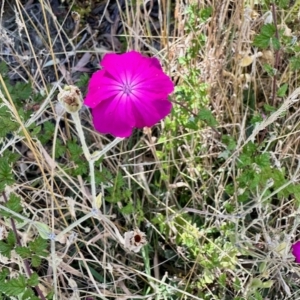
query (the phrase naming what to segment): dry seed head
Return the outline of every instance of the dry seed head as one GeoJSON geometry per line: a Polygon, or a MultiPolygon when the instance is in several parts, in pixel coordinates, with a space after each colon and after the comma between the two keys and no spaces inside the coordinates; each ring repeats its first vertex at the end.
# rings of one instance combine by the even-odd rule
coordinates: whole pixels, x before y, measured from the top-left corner
{"type": "Polygon", "coordinates": [[[125,248],[130,249],[128,250],[132,251],[136,253],[139,252],[142,247],[147,244],[146,234],[143,232],[141,232],[138,228],[133,231],[127,232],[124,234],[125,244],[125,248]]]}
{"type": "Polygon", "coordinates": [[[63,90],[57,95],[59,102],[63,105],[67,112],[72,113],[78,112],[81,109],[82,105],[82,95],[80,90],[78,87],[71,85],[67,85],[69,86],[65,86],[63,90]]]}

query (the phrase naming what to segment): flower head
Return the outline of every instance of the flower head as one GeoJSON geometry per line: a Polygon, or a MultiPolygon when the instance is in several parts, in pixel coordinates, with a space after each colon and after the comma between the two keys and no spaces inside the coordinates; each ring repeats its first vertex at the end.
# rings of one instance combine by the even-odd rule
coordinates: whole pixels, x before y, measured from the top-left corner
{"type": "Polygon", "coordinates": [[[143,232],[142,232],[137,228],[133,231],[125,232],[124,237],[125,244],[124,246],[130,250],[136,253],[139,252],[142,247],[147,244],[146,234],[143,232]]]}
{"type": "Polygon", "coordinates": [[[292,253],[295,257],[295,262],[300,263],[300,241],[297,241],[296,243],[292,245],[292,253]]]}
{"type": "Polygon", "coordinates": [[[102,133],[109,133],[118,137],[128,137],[132,132],[133,128],[151,127],[171,112],[172,105],[167,96],[174,91],[174,85],[170,79],[163,71],[159,61],[155,58],[148,58],[135,51],[131,51],[120,55],[116,54],[106,54],[101,63],[102,69],[93,74],[89,83],[88,93],[83,103],[92,109],[93,121],[96,130],[102,133]]]}
{"type": "Polygon", "coordinates": [[[72,113],[78,112],[82,106],[82,97],[81,92],[78,87],[71,85],[67,86],[63,87],[65,88],[57,95],[59,101],[63,106],[66,110],[67,112],[72,113]]]}

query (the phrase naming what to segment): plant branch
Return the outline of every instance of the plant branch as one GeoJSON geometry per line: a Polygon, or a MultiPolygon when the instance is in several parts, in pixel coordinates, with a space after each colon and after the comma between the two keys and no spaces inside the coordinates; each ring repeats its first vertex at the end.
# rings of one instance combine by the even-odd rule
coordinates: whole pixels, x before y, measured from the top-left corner
{"type": "MultiPolygon", "coordinates": [[[[277,75],[279,66],[280,54],[280,48],[276,50],[275,51],[275,59],[274,68],[276,71],[273,77],[272,88],[272,105],[275,106],[276,104],[276,97],[277,89],[276,85],[277,81],[277,75]]],[[[276,8],[275,3],[272,3],[271,5],[272,11],[272,15],[275,28],[275,36],[278,41],[279,41],[279,34],[278,30],[276,12],[276,8]]]]}
{"type": "MultiPolygon", "coordinates": [[[[19,236],[17,232],[17,230],[15,222],[13,218],[12,217],[10,218],[12,229],[16,238],[17,244],[20,246],[22,246],[19,236]]],[[[24,265],[26,272],[29,278],[32,274],[29,263],[28,259],[24,259],[24,265]]],[[[46,300],[46,299],[41,290],[38,286],[34,286],[34,288],[39,296],[41,300],[46,300]]],[[[5,203],[9,202],[8,201],[8,200],[5,192],[2,193],[5,203]]]]}

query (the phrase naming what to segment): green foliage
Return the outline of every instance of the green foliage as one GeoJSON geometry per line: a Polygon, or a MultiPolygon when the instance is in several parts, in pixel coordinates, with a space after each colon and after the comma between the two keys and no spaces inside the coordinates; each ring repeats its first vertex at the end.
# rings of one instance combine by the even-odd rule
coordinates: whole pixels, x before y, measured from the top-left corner
{"type": "Polygon", "coordinates": [[[11,95],[13,95],[12,99],[14,102],[14,103],[21,100],[25,100],[30,97],[30,96],[33,92],[31,83],[28,83],[18,82],[12,87],[13,89],[13,93],[10,92],[11,95]]]}
{"type": "Polygon", "coordinates": [[[0,285],[0,291],[8,296],[17,296],[24,292],[26,289],[26,280],[24,276],[22,275],[21,274],[18,278],[12,279],[0,285]]]}
{"type": "MultiPolygon", "coordinates": [[[[190,46],[187,50],[185,56],[179,58],[179,62],[182,67],[190,71],[184,77],[184,82],[176,86],[175,91],[177,104],[174,108],[173,112],[174,118],[174,123],[170,124],[166,123],[166,128],[176,131],[178,126],[182,126],[187,129],[197,130],[202,127],[205,123],[209,126],[216,126],[217,124],[216,120],[207,106],[209,102],[208,96],[208,86],[204,83],[199,83],[200,69],[194,67],[194,61],[197,57],[201,48],[205,46],[206,37],[203,33],[202,35],[193,37],[190,46]]],[[[187,10],[187,20],[185,29],[187,33],[193,32],[195,27],[208,20],[212,13],[212,7],[206,7],[201,9],[196,5],[190,5],[187,10]]]]}
{"type": "Polygon", "coordinates": [[[126,188],[126,183],[125,185],[124,179],[121,173],[118,173],[114,180],[114,183],[112,187],[107,188],[108,195],[106,198],[107,201],[113,203],[115,203],[119,201],[123,201],[126,203],[128,202],[131,196],[131,192],[132,193],[130,189],[126,188]]]}
{"type": "Polygon", "coordinates": [[[290,7],[290,1],[288,0],[277,0],[273,2],[276,4],[274,5],[276,5],[281,9],[286,9],[290,7]]]}
{"type": "Polygon", "coordinates": [[[46,257],[48,253],[46,250],[48,246],[48,244],[47,240],[46,240],[41,237],[37,237],[36,239],[30,242],[29,243],[29,248],[32,252],[33,253],[39,256],[46,257]]]}
{"type": "Polygon", "coordinates": [[[62,142],[62,141],[58,139],[56,140],[55,151],[55,157],[56,159],[62,157],[66,152],[66,147],[62,142]]]}
{"type": "Polygon", "coordinates": [[[212,112],[208,109],[201,109],[198,115],[199,119],[200,120],[204,121],[208,124],[206,125],[213,127],[217,125],[218,124],[215,118],[212,114],[212,112]]]}
{"type": "MultiPolygon", "coordinates": [[[[30,241],[27,246],[20,246],[15,234],[17,234],[15,221],[21,221],[15,215],[2,209],[0,213],[2,217],[9,218],[13,229],[9,231],[6,238],[0,240],[0,254],[11,260],[13,249],[17,255],[18,255],[24,260],[24,264],[27,264],[29,260],[31,268],[35,268],[40,266],[42,257],[46,257],[48,254],[47,247],[48,249],[48,242],[41,237],[38,237],[30,241]]],[[[32,273],[29,278],[23,275],[21,270],[16,278],[16,274],[12,279],[8,270],[9,269],[2,268],[0,274],[0,299],[7,297],[18,297],[18,299],[39,299],[35,294],[32,287],[37,286],[39,282],[38,274],[32,273]]],[[[21,214],[22,210],[21,199],[15,193],[11,193],[8,200],[2,205],[14,212],[21,214]]],[[[27,271],[26,267],[24,271],[27,271]]]]}
{"type": "Polygon", "coordinates": [[[80,88],[85,88],[88,84],[89,78],[90,78],[88,74],[85,73],[81,75],[79,79],[76,83],[76,85],[80,88]]]}
{"type": "Polygon", "coordinates": [[[292,71],[296,71],[300,69],[300,57],[298,57],[294,56],[290,58],[290,63],[291,69],[292,71]]]}
{"type": "Polygon", "coordinates": [[[95,173],[95,181],[97,185],[104,182],[112,182],[113,176],[111,172],[108,168],[102,166],[102,170],[100,171],[96,170],[95,173]]]}
{"type": "Polygon", "coordinates": [[[1,106],[0,104],[0,138],[2,138],[6,137],[6,135],[19,129],[19,126],[17,122],[15,121],[14,120],[11,114],[11,113],[7,107],[3,105],[1,106]]]}
{"type": "Polygon", "coordinates": [[[226,222],[219,228],[215,227],[212,225],[208,227],[204,226],[199,227],[191,221],[189,216],[185,214],[179,214],[171,219],[166,217],[161,214],[158,214],[151,220],[153,224],[158,225],[158,230],[167,240],[171,240],[175,242],[177,247],[184,249],[186,259],[197,262],[198,274],[197,279],[194,283],[190,283],[187,289],[189,291],[195,289],[201,291],[208,285],[212,285],[216,288],[219,285],[221,289],[226,287],[226,273],[229,270],[235,270],[238,260],[238,250],[235,246],[229,239],[230,235],[234,231],[235,223],[226,222]],[[221,277],[217,276],[220,273],[224,275],[221,277]]]}
{"type": "MultiPolygon", "coordinates": [[[[4,77],[4,81],[8,92],[15,105],[19,106],[22,102],[24,100],[28,99],[33,92],[31,83],[22,82],[18,82],[14,85],[11,85],[9,80],[5,78],[4,77]]],[[[3,94],[6,95],[3,87],[0,84],[0,90],[1,88],[3,94]]]]}
{"type": "Polygon", "coordinates": [[[17,254],[18,254],[24,259],[29,258],[31,254],[31,252],[29,248],[27,247],[21,246],[17,246],[16,249],[17,254]]]}
{"type": "Polygon", "coordinates": [[[132,214],[135,210],[134,206],[133,206],[132,202],[129,202],[129,203],[120,209],[120,212],[123,214],[128,215],[132,214]]]}
{"type": "Polygon", "coordinates": [[[67,143],[67,148],[69,151],[72,158],[75,159],[82,160],[81,157],[83,153],[83,149],[82,148],[79,144],[77,140],[69,140],[67,143]]]}
{"type": "Polygon", "coordinates": [[[264,25],[263,25],[259,34],[255,36],[253,43],[253,45],[259,48],[264,49],[268,48],[269,47],[273,48],[275,50],[279,50],[280,46],[280,41],[275,37],[276,29],[275,25],[273,24],[266,24],[264,25]]]}
{"type": "Polygon", "coordinates": [[[17,254],[21,256],[24,260],[30,258],[32,263],[32,267],[36,267],[40,266],[41,262],[41,257],[46,257],[48,254],[47,247],[48,249],[48,242],[44,239],[42,237],[38,237],[34,240],[30,242],[29,243],[28,247],[22,246],[17,246],[16,243],[16,239],[14,234],[13,231],[10,231],[6,240],[7,241],[0,241],[0,253],[5,256],[9,258],[11,257],[11,252],[14,248],[15,249],[17,254]]]}
{"type": "MultiPolygon", "coordinates": [[[[11,193],[9,199],[4,205],[4,206],[13,211],[17,213],[20,213],[22,210],[21,201],[20,197],[19,197],[13,193],[11,193]]],[[[0,212],[3,217],[12,218],[18,221],[20,221],[20,219],[14,215],[6,211],[2,210],[0,210],[0,212]]]]}
{"type": "MultiPolygon", "coordinates": [[[[95,172],[97,190],[101,182],[105,184],[104,200],[110,202],[109,209],[113,211],[118,205],[119,213],[126,216],[118,226],[138,225],[150,231],[149,237],[147,274],[152,275],[151,264],[155,253],[159,255],[162,269],[174,267],[179,277],[165,276],[169,286],[164,285],[164,278],[159,282],[151,282],[151,288],[144,283],[152,277],[141,279],[142,284],[136,280],[135,284],[147,286],[145,294],[154,289],[156,298],[175,300],[183,298],[171,285],[204,299],[264,299],[263,290],[273,288],[272,281],[265,277],[254,276],[258,268],[251,259],[251,252],[240,259],[242,247],[235,244],[240,237],[247,239],[264,239],[258,221],[251,229],[251,237],[247,236],[248,215],[244,218],[235,218],[236,214],[245,211],[258,199],[264,199],[268,209],[279,201],[297,199],[300,205],[300,185],[294,183],[282,188],[290,179],[289,171],[274,164],[273,144],[266,140],[250,143],[244,146],[236,137],[240,128],[252,128],[265,118],[260,109],[267,115],[278,108],[263,103],[267,97],[268,88],[262,84],[265,94],[260,96],[260,84],[242,93],[234,100],[235,114],[234,120],[244,119],[247,124],[226,124],[221,116],[223,109],[213,111],[220,111],[221,126],[217,129],[220,135],[207,143],[202,143],[202,129],[219,126],[210,105],[209,93],[210,88],[205,82],[201,82],[201,70],[197,65],[204,53],[207,30],[211,19],[220,17],[224,21],[217,30],[222,38],[229,34],[232,39],[244,40],[235,30],[228,30],[226,20],[232,14],[235,3],[231,1],[223,18],[210,7],[203,8],[204,3],[186,4],[184,28],[191,41],[183,56],[178,59],[180,65],[178,72],[185,71],[175,90],[173,115],[165,121],[165,130],[156,132],[155,149],[159,162],[151,172],[149,184],[153,196],[140,190],[133,180],[125,177],[123,171],[115,172],[117,157],[113,158],[113,164],[108,163],[109,157],[104,160],[100,168],[97,164],[95,172]],[[184,213],[184,208],[193,208],[201,213],[184,213]],[[213,151],[205,151],[206,144],[212,145],[213,151]],[[180,270],[188,271],[180,278],[180,270]],[[250,115],[238,115],[250,111],[250,115]],[[215,156],[221,148],[221,154],[215,156]],[[247,294],[246,298],[238,295],[247,294]],[[126,221],[133,219],[132,223],[126,221]]],[[[83,185],[89,186],[89,170],[80,143],[74,136],[73,123],[66,125],[66,135],[61,138],[59,130],[56,141],[55,154],[56,163],[71,177],[65,176],[57,167],[49,177],[47,166],[43,170],[55,194],[63,197],[59,209],[67,215],[66,221],[70,222],[71,218],[62,192],[64,188],[71,197],[82,188],[76,181],[78,175],[83,185]]],[[[280,65],[264,65],[263,77],[279,75],[277,83],[281,85],[276,92],[278,97],[286,97],[289,91],[288,80],[278,80],[282,67],[286,67],[284,60],[289,53],[291,71],[300,69],[299,50],[279,29],[279,40],[276,36],[275,24],[263,25],[252,45],[261,49],[280,50],[280,65]]],[[[42,274],[45,269],[41,262],[47,255],[48,242],[41,237],[35,238],[23,246],[16,245],[15,236],[11,230],[5,239],[0,241],[0,252],[9,258],[13,251],[24,260],[29,260],[31,268],[42,274]]],[[[8,269],[2,268],[0,274],[0,286],[6,285],[0,292],[0,297],[14,297],[20,299],[37,299],[31,288],[39,283],[39,274],[33,273],[28,279],[22,272],[20,264],[19,275],[11,281],[8,269]]],[[[22,120],[26,120],[31,112],[24,109],[24,104],[40,103],[43,99],[42,95],[34,93],[30,83],[18,83],[12,87],[6,78],[5,80],[22,120]]],[[[52,152],[55,124],[54,119],[37,126],[33,124],[28,129],[33,138],[41,142],[47,151],[52,152]]],[[[14,184],[12,168],[18,157],[8,149],[3,156],[6,160],[4,167],[0,168],[0,188],[14,184]]],[[[4,110],[0,120],[1,138],[7,139],[20,129],[9,109],[4,110]]],[[[225,69],[234,67],[235,59],[225,61],[233,49],[245,49],[234,43],[234,47],[220,48],[221,62],[225,69]]],[[[7,203],[1,204],[20,214],[22,210],[20,198],[13,194],[7,203]]],[[[271,254],[267,245],[260,255],[265,264],[280,260],[271,254]],[[264,251],[269,259],[263,259],[264,251]]],[[[130,150],[133,156],[145,146],[143,136],[134,147],[122,148],[122,154],[130,150]]],[[[90,272],[99,281],[105,280],[101,273],[102,269],[89,261],[90,272]]],[[[261,13],[274,1],[262,1],[258,6],[256,2],[253,8],[261,13]]],[[[44,205],[42,197],[37,202],[38,212],[50,212],[48,202],[44,205]]],[[[76,215],[85,206],[86,200],[76,196],[76,215]]],[[[84,89],[89,77],[84,73],[76,84],[84,89]]],[[[276,6],[285,9],[291,4],[286,0],[275,0],[276,6]]],[[[77,247],[88,255],[82,235],[77,247]]],[[[49,229],[34,225],[24,228],[29,231],[31,227],[45,232],[44,239],[49,229]]],[[[236,88],[233,80],[228,91],[220,90],[219,94],[224,92],[230,94],[236,88]]],[[[3,218],[19,219],[7,212],[0,211],[3,218]]],[[[87,226],[97,226],[98,220],[86,220],[87,226]]],[[[260,219],[267,230],[273,215],[267,221],[260,219]]],[[[0,72],[7,73],[7,67],[0,62],[0,72]]],[[[26,174],[28,182],[35,184],[37,175],[33,180],[26,174]]],[[[144,268],[140,263],[140,256],[136,254],[137,266],[144,268]]],[[[257,72],[261,71],[261,61],[257,60],[257,72]]],[[[101,249],[104,243],[106,239],[97,241],[101,249]]],[[[42,188],[38,183],[33,188],[38,191],[42,188]]],[[[130,267],[134,268],[134,261],[130,260],[130,267]]],[[[54,298],[50,292],[46,299],[54,298]]],[[[44,193],[48,199],[51,193],[44,193]]],[[[82,230],[79,225],[75,231],[82,230]]],[[[287,229],[288,223],[283,217],[287,229]]],[[[261,80],[259,76],[253,80],[261,80]]],[[[25,151],[19,151],[25,156],[25,151]]],[[[92,246],[88,251],[94,251],[92,246]]],[[[87,140],[91,137],[86,134],[87,140]]]]}
{"type": "Polygon", "coordinates": [[[20,275],[16,278],[12,278],[12,279],[8,277],[9,274],[8,269],[4,268],[1,272],[0,279],[0,300],[3,294],[4,295],[8,297],[22,297],[18,299],[27,300],[39,300],[39,298],[35,296],[35,294],[31,288],[33,285],[37,285],[38,281],[37,280],[37,276],[36,274],[32,274],[30,278],[27,279],[24,275],[20,275]]]}
{"type": "MultiPolygon", "coordinates": [[[[263,195],[267,200],[273,189],[278,191],[275,197],[280,198],[287,198],[291,196],[295,197],[299,203],[300,200],[299,195],[300,189],[300,185],[294,183],[288,184],[287,176],[284,168],[277,168],[272,165],[271,157],[269,152],[261,152],[259,146],[251,142],[245,145],[237,160],[237,176],[235,180],[236,181],[239,192],[237,197],[240,202],[248,202],[252,200],[259,191],[264,192],[263,195]],[[281,187],[286,184],[288,185],[284,188],[281,187]]],[[[225,188],[227,194],[232,195],[236,192],[233,183],[229,183],[225,188]]]]}
{"type": "Polygon", "coordinates": [[[264,64],[263,67],[264,69],[270,77],[272,77],[276,75],[276,69],[274,69],[271,65],[267,64],[264,64]]]}
{"type": "Polygon", "coordinates": [[[55,124],[49,121],[47,121],[43,123],[43,127],[42,134],[39,135],[39,139],[43,145],[44,145],[52,139],[55,129],[55,124]]]}
{"type": "Polygon", "coordinates": [[[13,232],[11,230],[8,234],[7,240],[6,242],[1,240],[0,243],[0,253],[4,256],[10,258],[11,256],[11,251],[14,249],[15,245],[15,237],[13,232]]]}
{"type": "Polygon", "coordinates": [[[82,147],[81,147],[76,139],[67,142],[66,152],[67,151],[68,151],[70,156],[70,160],[74,162],[74,167],[67,172],[73,176],[78,176],[78,175],[82,176],[86,174],[88,174],[88,167],[87,163],[85,159],[83,159],[83,152],[82,147]]]}
{"type": "Polygon", "coordinates": [[[31,258],[31,260],[33,267],[37,267],[40,266],[41,262],[41,257],[46,257],[48,254],[47,247],[48,249],[48,242],[44,239],[42,237],[38,237],[33,241],[29,242],[29,243],[28,247],[18,246],[16,248],[16,252],[24,259],[31,258]]]}
{"type": "Polygon", "coordinates": [[[28,284],[31,286],[37,286],[39,283],[39,278],[37,273],[32,273],[32,274],[28,279],[28,284]]]}
{"type": "Polygon", "coordinates": [[[288,84],[284,83],[286,84],[284,84],[278,89],[277,94],[278,97],[284,97],[286,95],[288,88],[288,84]]]}
{"type": "Polygon", "coordinates": [[[4,77],[8,72],[8,68],[5,62],[3,61],[1,61],[0,64],[0,74],[4,77]]]}

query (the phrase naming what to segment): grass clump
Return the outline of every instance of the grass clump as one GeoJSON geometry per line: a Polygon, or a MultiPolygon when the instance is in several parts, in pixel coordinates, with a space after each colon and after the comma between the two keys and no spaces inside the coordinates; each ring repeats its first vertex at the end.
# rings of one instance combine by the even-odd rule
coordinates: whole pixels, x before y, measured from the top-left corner
{"type": "Polygon", "coordinates": [[[3,0],[0,13],[2,43],[0,51],[0,263],[0,299],[235,299],[298,299],[300,274],[290,246],[299,240],[299,205],[300,201],[298,137],[299,81],[298,1],[208,1],[204,4],[193,1],[158,2],[88,1],[85,5],[78,2],[33,1],[26,3],[16,0],[13,5],[3,0]],[[177,86],[172,96],[173,111],[165,120],[151,129],[135,130],[130,138],[116,141],[112,148],[113,136],[96,134],[92,125],[89,110],[84,106],[78,114],[86,145],[72,113],[64,112],[57,98],[65,85],[76,85],[85,96],[89,78],[98,68],[104,53],[123,52],[132,49],[158,58],[177,86]],[[74,19],[74,11],[80,18],[74,19]]]}

